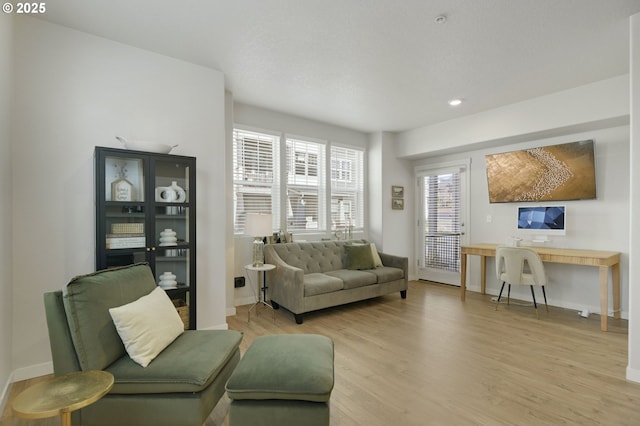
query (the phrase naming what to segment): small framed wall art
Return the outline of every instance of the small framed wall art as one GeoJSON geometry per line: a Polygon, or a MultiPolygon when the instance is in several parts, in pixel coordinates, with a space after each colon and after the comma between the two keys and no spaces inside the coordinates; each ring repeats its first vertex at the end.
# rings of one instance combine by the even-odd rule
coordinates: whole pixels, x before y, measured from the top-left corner
{"type": "Polygon", "coordinates": [[[397,210],[403,210],[404,208],[404,199],[402,198],[392,198],[392,209],[397,210]]]}
{"type": "Polygon", "coordinates": [[[404,196],[404,187],[402,186],[393,185],[391,188],[392,196],[394,198],[403,198],[404,196]]]}

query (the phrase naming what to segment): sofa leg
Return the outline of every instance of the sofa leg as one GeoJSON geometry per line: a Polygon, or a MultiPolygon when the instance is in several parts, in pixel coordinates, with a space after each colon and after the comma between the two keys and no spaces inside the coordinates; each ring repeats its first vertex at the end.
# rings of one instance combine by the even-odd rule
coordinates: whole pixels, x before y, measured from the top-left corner
{"type": "Polygon", "coordinates": [[[295,320],[297,324],[302,324],[303,322],[303,315],[301,314],[294,314],[295,320]]]}
{"type": "Polygon", "coordinates": [[[271,305],[275,311],[276,310],[279,309],[280,305],[276,302],[272,300],[270,300],[271,305]]]}
{"type": "Polygon", "coordinates": [[[400,290],[401,297],[402,299],[406,299],[407,295],[407,290],[402,290],[401,292],[400,290]]]}

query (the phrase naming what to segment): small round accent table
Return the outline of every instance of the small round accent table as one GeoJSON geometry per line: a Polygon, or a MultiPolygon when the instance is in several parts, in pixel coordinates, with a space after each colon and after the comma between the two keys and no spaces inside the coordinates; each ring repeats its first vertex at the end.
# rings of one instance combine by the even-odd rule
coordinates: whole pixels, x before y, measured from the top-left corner
{"type": "Polygon", "coordinates": [[[19,394],[13,403],[13,411],[19,417],[30,419],[38,419],[61,415],[61,426],[71,426],[71,412],[87,406],[95,402],[108,393],[114,383],[114,378],[112,374],[104,371],[92,371],[74,372],[63,375],[35,384],[19,394]]]}
{"type": "MultiPolygon", "coordinates": [[[[246,271],[256,271],[258,275],[258,279],[257,288],[259,294],[261,290],[262,292],[262,299],[258,293],[256,304],[250,307],[248,314],[248,321],[250,323],[251,311],[261,304],[266,306],[270,308],[273,312],[273,319],[275,323],[275,311],[272,306],[266,300],[267,296],[266,273],[268,271],[275,269],[276,266],[271,264],[264,264],[260,266],[254,266],[251,264],[245,266],[246,271]]],[[[257,315],[257,308],[256,313],[257,315]]]]}

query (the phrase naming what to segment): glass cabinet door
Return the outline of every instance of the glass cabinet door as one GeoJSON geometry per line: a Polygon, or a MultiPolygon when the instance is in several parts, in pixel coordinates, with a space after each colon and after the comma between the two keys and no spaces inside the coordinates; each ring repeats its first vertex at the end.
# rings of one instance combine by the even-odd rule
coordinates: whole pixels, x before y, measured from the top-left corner
{"type": "Polygon", "coordinates": [[[191,284],[191,261],[190,243],[193,239],[191,219],[192,215],[191,206],[191,183],[190,179],[192,166],[188,163],[176,159],[175,161],[159,160],[154,161],[154,235],[156,247],[155,256],[155,267],[159,285],[167,290],[189,288],[191,284]]]}
{"type": "Polygon", "coordinates": [[[173,301],[187,328],[195,328],[195,158],[174,155],[149,153],[111,148],[96,147],[96,270],[142,262],[149,262],[157,285],[164,289],[173,301]]]}
{"type": "Polygon", "coordinates": [[[148,248],[146,231],[147,225],[145,199],[147,164],[142,158],[107,155],[104,160],[104,192],[103,223],[99,223],[101,230],[100,236],[104,236],[104,247],[105,251],[104,264],[99,264],[100,269],[146,261],[148,248]]]}

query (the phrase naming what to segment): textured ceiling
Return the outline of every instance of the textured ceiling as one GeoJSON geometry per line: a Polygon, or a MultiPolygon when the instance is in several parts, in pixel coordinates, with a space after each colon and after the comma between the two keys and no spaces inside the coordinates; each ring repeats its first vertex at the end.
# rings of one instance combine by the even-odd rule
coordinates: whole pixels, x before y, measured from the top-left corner
{"type": "Polygon", "coordinates": [[[227,87],[237,101],[364,131],[400,131],[415,128],[619,75],[629,73],[629,16],[640,11],[640,0],[198,0],[180,1],[158,0],[58,0],[47,4],[47,12],[42,19],[93,34],[219,70],[224,73],[227,87]],[[448,107],[447,100],[459,96],[466,101],[457,108],[448,107]],[[445,24],[434,23],[435,17],[442,14],[448,16],[445,24]]]}

